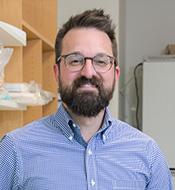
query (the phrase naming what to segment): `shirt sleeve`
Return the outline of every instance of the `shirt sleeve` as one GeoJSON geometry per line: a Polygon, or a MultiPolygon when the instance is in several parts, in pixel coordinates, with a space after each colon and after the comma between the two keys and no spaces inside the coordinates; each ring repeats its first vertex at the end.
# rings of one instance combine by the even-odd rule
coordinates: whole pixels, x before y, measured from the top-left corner
{"type": "Polygon", "coordinates": [[[171,173],[168,167],[167,163],[163,154],[157,144],[153,142],[148,148],[153,151],[149,151],[150,153],[149,157],[151,161],[149,162],[151,163],[150,170],[150,179],[147,188],[147,190],[173,190],[172,177],[171,173]]]}
{"type": "Polygon", "coordinates": [[[13,142],[8,136],[5,136],[0,142],[0,190],[18,190],[19,184],[19,165],[17,157],[17,153],[13,142]]]}

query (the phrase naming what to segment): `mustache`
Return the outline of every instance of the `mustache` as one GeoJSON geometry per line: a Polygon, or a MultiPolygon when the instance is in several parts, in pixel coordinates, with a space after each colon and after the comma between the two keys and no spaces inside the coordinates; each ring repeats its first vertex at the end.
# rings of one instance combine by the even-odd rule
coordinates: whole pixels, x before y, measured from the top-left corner
{"type": "Polygon", "coordinates": [[[96,77],[93,76],[92,78],[87,78],[83,76],[75,80],[73,86],[76,88],[78,88],[82,86],[83,85],[89,84],[94,86],[99,89],[102,85],[102,81],[101,80],[96,78],[96,77]]]}

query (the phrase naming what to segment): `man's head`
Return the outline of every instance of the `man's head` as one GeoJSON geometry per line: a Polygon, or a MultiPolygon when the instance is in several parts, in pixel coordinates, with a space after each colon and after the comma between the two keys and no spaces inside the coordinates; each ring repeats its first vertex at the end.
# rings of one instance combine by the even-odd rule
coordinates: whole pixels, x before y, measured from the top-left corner
{"type": "Polygon", "coordinates": [[[96,9],[92,10],[88,10],[82,13],[71,17],[63,26],[59,31],[57,35],[55,46],[56,58],[56,62],[57,60],[61,54],[62,45],[62,41],[67,32],[71,30],[71,29],[80,28],[96,28],[96,29],[106,33],[110,39],[112,44],[112,48],[114,57],[117,58],[117,45],[115,33],[115,27],[112,22],[109,15],[105,15],[103,10],[101,9],[96,9]]]}
{"type": "Polygon", "coordinates": [[[55,72],[57,79],[58,77],[60,94],[63,102],[67,108],[77,115],[88,117],[94,117],[109,104],[109,102],[113,94],[116,77],[118,80],[119,73],[119,69],[117,65],[117,48],[114,28],[109,16],[104,14],[103,10],[90,10],[70,18],[67,23],[65,23],[58,33],[55,46],[56,50],[56,57],[57,65],[55,65],[55,72]]]}

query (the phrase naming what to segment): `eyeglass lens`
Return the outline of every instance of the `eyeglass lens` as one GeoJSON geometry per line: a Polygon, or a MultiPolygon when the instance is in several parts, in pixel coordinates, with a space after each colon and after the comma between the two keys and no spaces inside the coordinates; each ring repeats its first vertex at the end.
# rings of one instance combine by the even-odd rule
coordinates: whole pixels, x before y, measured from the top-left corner
{"type": "Polygon", "coordinates": [[[75,53],[72,54],[71,54],[63,56],[65,60],[65,63],[67,67],[70,71],[79,71],[83,68],[85,64],[87,59],[90,59],[92,62],[94,69],[98,72],[104,72],[109,71],[114,61],[114,58],[104,54],[99,54],[93,57],[84,57],[83,55],[75,53]]]}

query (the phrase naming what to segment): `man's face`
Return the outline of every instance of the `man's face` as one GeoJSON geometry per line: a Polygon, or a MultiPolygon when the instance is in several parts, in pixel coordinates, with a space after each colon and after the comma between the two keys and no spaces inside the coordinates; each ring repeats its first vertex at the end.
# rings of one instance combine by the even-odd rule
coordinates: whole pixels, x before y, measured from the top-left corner
{"type": "MultiPolygon", "coordinates": [[[[64,59],[61,59],[59,71],[55,73],[58,78],[59,82],[59,89],[61,98],[64,104],[74,113],[81,116],[90,117],[96,116],[101,110],[108,106],[109,102],[112,97],[114,89],[115,84],[115,80],[118,79],[119,73],[119,68],[113,64],[110,70],[106,72],[102,73],[96,72],[92,64],[92,60],[87,59],[83,69],[79,71],[73,72],[68,69],[64,63],[64,59]]],[[[112,57],[113,55],[112,50],[112,46],[111,42],[109,38],[105,33],[94,28],[76,28],[78,29],[73,29],[68,32],[63,39],[62,44],[62,55],[66,55],[75,52],[79,53],[86,57],[93,57],[99,54],[104,54],[108,55],[112,57]]]]}

